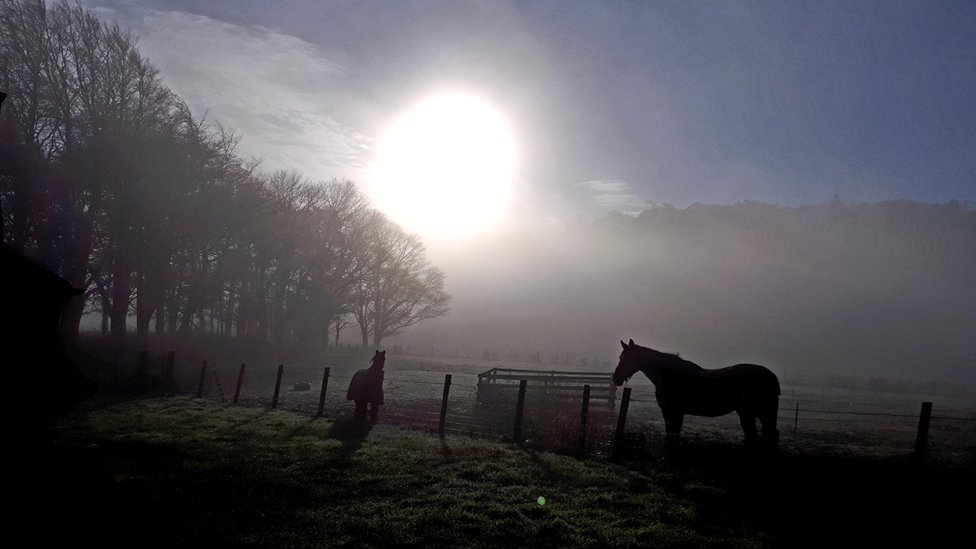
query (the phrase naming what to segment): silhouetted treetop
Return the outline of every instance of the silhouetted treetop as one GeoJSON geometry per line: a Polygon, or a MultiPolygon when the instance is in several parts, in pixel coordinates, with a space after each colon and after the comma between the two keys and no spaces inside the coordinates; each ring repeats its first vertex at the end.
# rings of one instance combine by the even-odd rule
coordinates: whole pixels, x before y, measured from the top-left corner
{"type": "Polygon", "coordinates": [[[447,311],[442,277],[430,266],[418,241],[403,264],[374,261],[375,250],[399,250],[408,237],[388,221],[385,232],[372,230],[377,215],[351,181],[312,181],[297,172],[260,173],[236,152],[239,136],[217,124],[204,124],[167,88],[158,70],[139,53],[134,35],[103,22],[85,7],[62,2],[49,5],[41,0],[0,0],[0,86],[11,95],[0,114],[0,200],[3,216],[4,244],[41,262],[87,293],[65,314],[69,332],[77,333],[85,310],[102,315],[102,329],[121,341],[133,323],[141,339],[151,333],[210,333],[315,347],[327,345],[330,323],[340,329],[361,301],[363,279],[380,277],[389,296],[365,330],[378,340],[415,322],[447,311]]]}

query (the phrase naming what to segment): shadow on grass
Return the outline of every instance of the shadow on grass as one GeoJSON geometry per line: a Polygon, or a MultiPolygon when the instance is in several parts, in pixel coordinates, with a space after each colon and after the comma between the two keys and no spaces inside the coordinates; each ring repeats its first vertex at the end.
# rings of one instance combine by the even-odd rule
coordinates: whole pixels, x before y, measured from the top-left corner
{"type": "Polygon", "coordinates": [[[372,424],[364,420],[352,418],[348,418],[335,421],[329,430],[327,436],[343,443],[339,451],[339,456],[345,459],[350,457],[361,448],[363,443],[368,436],[372,428],[372,424]]]}
{"type": "Polygon", "coordinates": [[[263,418],[269,414],[270,410],[265,409],[255,414],[248,416],[246,416],[242,419],[231,424],[228,428],[232,431],[236,431],[243,428],[248,425],[252,424],[263,418]]]}

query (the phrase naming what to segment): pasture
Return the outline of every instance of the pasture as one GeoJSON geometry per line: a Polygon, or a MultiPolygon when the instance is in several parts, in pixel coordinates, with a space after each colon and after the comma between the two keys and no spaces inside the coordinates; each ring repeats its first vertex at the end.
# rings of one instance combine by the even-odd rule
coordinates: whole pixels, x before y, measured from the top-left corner
{"type": "MultiPolygon", "coordinates": [[[[527,410],[526,445],[512,444],[503,425],[496,434],[473,431],[479,423],[473,382],[484,364],[428,359],[390,357],[387,365],[386,402],[374,427],[350,421],[353,405],[344,399],[349,376],[362,365],[356,360],[334,365],[323,418],[314,419],[322,370],[312,365],[285,366],[278,411],[269,409],[275,366],[248,366],[239,406],[230,403],[236,369],[214,366],[208,373],[204,399],[179,396],[109,403],[96,400],[61,421],[57,430],[61,450],[97,444],[99,466],[112,480],[81,492],[76,483],[55,484],[61,509],[78,509],[73,527],[46,533],[72,540],[97,535],[120,546],[323,547],[772,547],[908,543],[942,547],[967,547],[976,477],[971,399],[935,395],[929,458],[921,465],[911,455],[920,395],[867,393],[850,389],[784,385],[782,408],[801,404],[796,436],[788,413],[780,413],[782,441],[776,456],[755,455],[741,447],[741,431],[735,418],[688,418],[681,447],[663,451],[663,423],[649,387],[636,378],[627,432],[646,432],[647,445],[611,462],[597,443],[610,427],[595,428],[587,459],[572,457],[557,443],[576,427],[551,410],[527,410]],[[431,434],[445,372],[454,376],[450,403],[455,425],[443,439],[431,434]],[[300,381],[312,384],[312,391],[289,390],[300,381]],[[845,412],[814,414],[814,409],[845,412]]],[[[64,457],[55,452],[49,470],[63,470],[64,457]]]]}
{"type": "Polygon", "coordinates": [[[937,547],[962,546],[972,512],[973,471],[961,468],[918,468],[903,460],[798,455],[784,451],[772,461],[758,459],[733,446],[693,442],[663,462],[586,460],[465,437],[435,437],[382,424],[371,428],[346,421],[315,420],[290,412],[228,406],[217,402],[179,397],[122,403],[77,414],[61,424],[60,437],[65,444],[96,444],[114,481],[101,487],[100,495],[64,493],[59,504],[103,505],[82,515],[94,522],[70,529],[72,538],[110,535],[121,545],[149,546],[206,545],[240,547],[639,547],[741,547],[814,546],[823,543],[882,543],[911,540],[937,547]]]}

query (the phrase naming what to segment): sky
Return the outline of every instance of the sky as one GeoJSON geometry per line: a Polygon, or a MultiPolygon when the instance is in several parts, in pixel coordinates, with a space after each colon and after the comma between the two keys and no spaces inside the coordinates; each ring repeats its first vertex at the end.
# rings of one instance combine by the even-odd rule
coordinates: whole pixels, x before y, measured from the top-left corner
{"type": "Polygon", "coordinates": [[[435,1],[86,0],[85,4],[139,36],[140,50],[160,69],[167,84],[199,115],[239,132],[241,154],[261,159],[261,169],[296,169],[315,179],[350,178],[370,192],[369,179],[380,139],[395,118],[428,95],[444,89],[461,89],[488,101],[509,123],[518,149],[509,213],[511,218],[555,222],[599,216],[611,211],[638,212],[654,204],[729,204],[747,200],[784,205],[823,203],[835,196],[852,203],[899,199],[941,203],[954,199],[976,204],[976,35],[976,3],[965,1],[665,2],[435,1]]]}
{"type": "MultiPolygon", "coordinates": [[[[595,255],[579,254],[589,221],[614,211],[633,214],[657,205],[730,204],[749,201],[787,206],[905,200],[939,204],[954,200],[976,204],[976,1],[614,1],[610,2],[369,0],[82,0],[83,4],[138,36],[139,48],[198,117],[238,132],[240,155],[260,160],[260,170],[295,169],[316,180],[352,179],[380,209],[423,238],[431,262],[446,273],[446,289],[453,297],[450,314],[418,325],[388,345],[457,346],[465,332],[500,345],[530,340],[569,352],[576,347],[613,357],[619,338],[655,339],[704,358],[725,356],[743,335],[777,323],[775,315],[739,302],[755,290],[792,314],[812,311],[803,330],[787,335],[819,345],[818,328],[835,344],[860,334],[836,319],[833,304],[869,333],[892,308],[911,312],[888,335],[826,349],[783,348],[783,364],[798,355],[842,367],[868,362],[882,369],[910,333],[930,339],[911,346],[914,354],[935,348],[964,357],[972,288],[948,285],[945,315],[938,316],[918,292],[878,294],[883,284],[834,279],[813,271],[801,273],[796,286],[774,294],[737,250],[718,250],[711,262],[679,260],[665,252],[651,260],[625,265],[638,242],[599,242],[595,255]],[[477,99],[453,101],[482,114],[482,149],[514,153],[481,156],[463,144],[474,121],[462,111],[437,110],[446,91],[477,99]],[[412,185],[433,173],[443,178],[436,191],[455,200],[432,204],[412,185]],[[459,228],[491,209],[494,231],[474,236],[459,228]],[[453,187],[496,181],[507,192],[455,193],[453,187]],[[441,225],[410,225],[394,214],[416,210],[412,221],[440,218],[441,225]],[[711,336],[723,318],[728,346],[711,336]],[[868,305],[846,310],[853,295],[868,305]],[[795,301],[799,295],[813,303],[805,309],[795,301]],[[377,182],[377,174],[394,174],[389,181],[377,182]],[[491,142],[489,132],[511,147],[491,142]]],[[[752,349],[772,357],[781,341],[767,337],[752,349]]],[[[878,266],[881,282],[890,278],[886,265],[878,266]]]]}

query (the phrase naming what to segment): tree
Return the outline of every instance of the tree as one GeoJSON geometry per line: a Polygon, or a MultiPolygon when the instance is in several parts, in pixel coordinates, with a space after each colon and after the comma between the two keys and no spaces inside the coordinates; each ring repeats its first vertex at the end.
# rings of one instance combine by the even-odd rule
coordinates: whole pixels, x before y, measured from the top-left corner
{"type": "Polygon", "coordinates": [[[186,105],[166,87],[157,69],[138,53],[135,36],[103,21],[82,6],[33,0],[0,0],[0,87],[11,94],[0,117],[0,195],[4,243],[55,271],[75,286],[89,288],[84,300],[73,300],[64,316],[68,335],[76,334],[85,310],[102,314],[103,328],[118,344],[128,337],[128,323],[134,318],[139,340],[148,339],[154,319],[156,333],[214,333],[257,341],[327,347],[332,323],[340,331],[363,298],[370,313],[361,322],[376,341],[411,324],[446,311],[448,297],[443,292],[443,274],[428,265],[420,242],[384,219],[381,224],[366,199],[350,181],[315,182],[294,171],[257,175],[255,162],[242,160],[236,153],[237,136],[218,125],[194,119],[186,105]]]}
{"type": "Polygon", "coordinates": [[[373,347],[378,347],[384,338],[398,333],[405,328],[422,321],[443,315],[449,310],[450,296],[444,290],[444,274],[427,261],[424,246],[417,236],[408,234],[381,214],[375,211],[370,220],[366,243],[364,261],[369,267],[353,293],[353,313],[359,325],[363,347],[368,346],[371,334],[373,347]]]}

